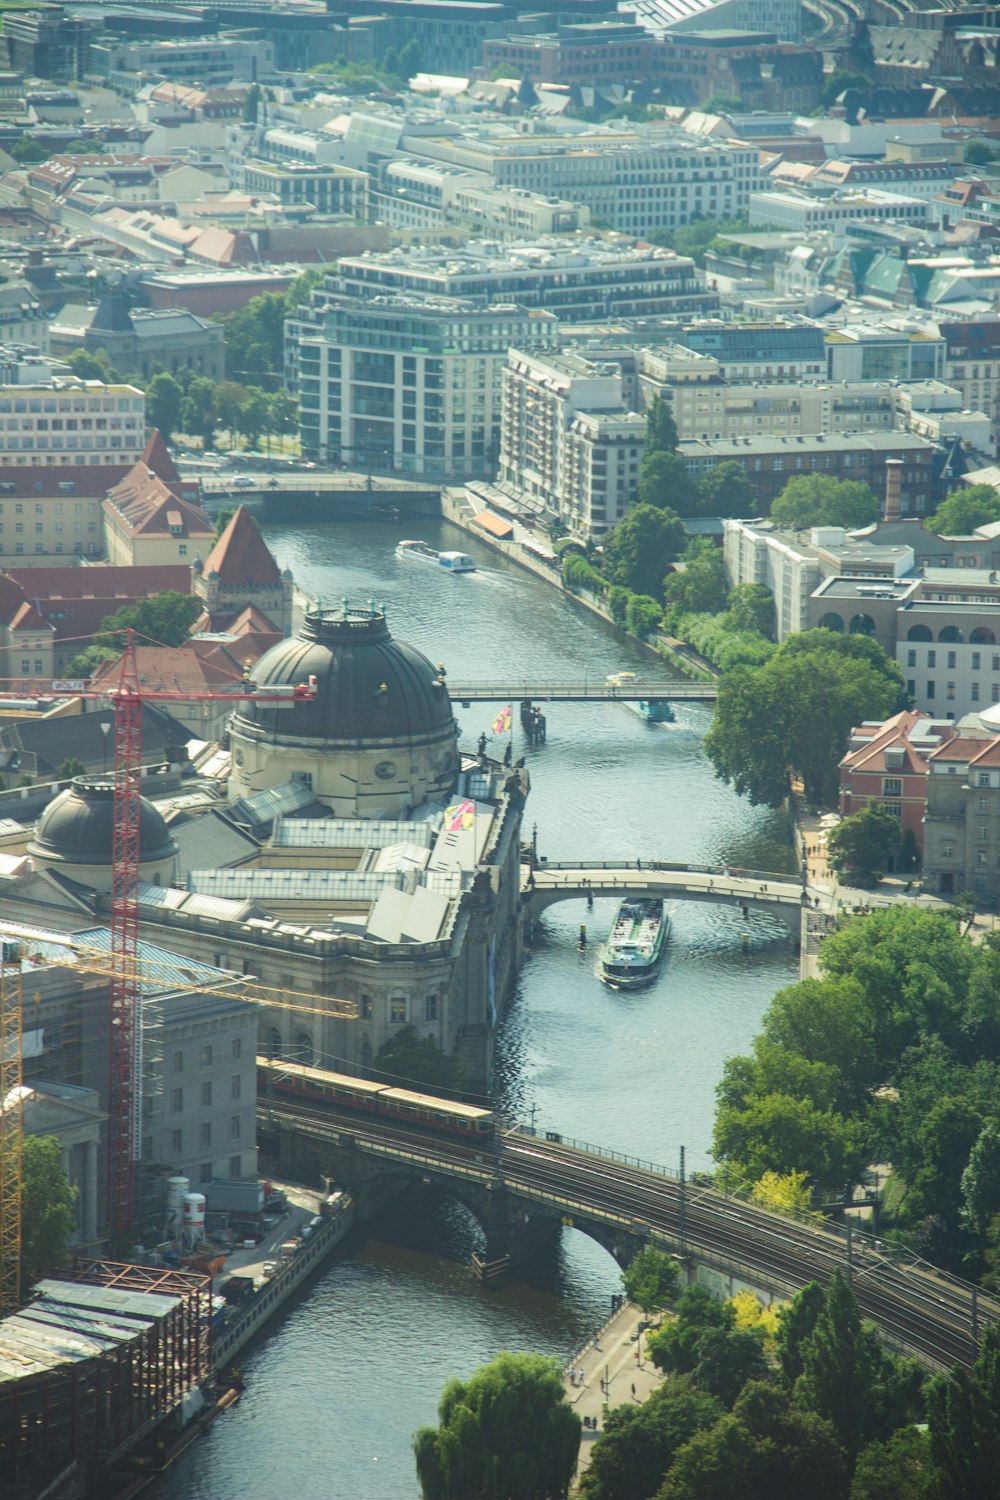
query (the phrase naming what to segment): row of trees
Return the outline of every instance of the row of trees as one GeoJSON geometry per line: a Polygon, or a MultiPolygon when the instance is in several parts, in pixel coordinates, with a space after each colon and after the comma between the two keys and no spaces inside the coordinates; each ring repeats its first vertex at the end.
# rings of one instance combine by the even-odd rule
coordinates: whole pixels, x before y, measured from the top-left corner
{"type": "MultiPolygon", "coordinates": [[[[676,1315],[648,1338],[653,1363],[671,1376],[644,1401],[610,1409],[577,1490],[584,1500],[920,1500],[985,1500],[996,1493],[997,1455],[1000,1451],[1000,1329],[988,1329],[974,1371],[929,1378],[916,1363],[886,1352],[873,1325],[862,1321],[853,1292],[838,1272],[827,1289],[811,1283],[781,1309],[763,1308],[749,1292],[723,1304],[698,1285],[687,1288],[677,1300],[676,1315]]],[[[579,1448],[581,1421],[568,1401],[558,1364],[535,1354],[504,1353],[465,1381],[450,1381],[439,1404],[439,1424],[414,1435],[417,1472],[424,1500],[557,1500],[568,1495],[579,1448]]]]}
{"type": "Polygon", "coordinates": [[[992,934],[975,947],[964,938],[956,913],[896,906],[846,921],[824,941],[820,955],[821,977],[796,983],[775,995],[750,1054],[729,1059],[718,1089],[713,1152],[727,1178],[754,1183],[768,1173],[805,1172],[819,1196],[842,1193],[862,1180],[870,1162],[890,1162],[893,1174],[883,1198],[883,1228],[901,1233],[929,1259],[997,1286],[997,1250],[1000,1245],[1000,1020],[995,997],[1000,991],[1000,938],[992,934]]]}

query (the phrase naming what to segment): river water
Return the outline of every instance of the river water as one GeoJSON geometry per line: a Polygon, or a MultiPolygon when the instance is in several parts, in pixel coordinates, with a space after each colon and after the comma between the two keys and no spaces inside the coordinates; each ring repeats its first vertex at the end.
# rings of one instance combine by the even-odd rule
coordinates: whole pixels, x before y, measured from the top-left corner
{"type": "MultiPolygon", "coordinates": [[[[151,1492],[159,1500],[408,1500],[418,1495],[411,1446],[412,1431],[433,1421],[442,1386],[505,1349],[535,1349],[567,1359],[605,1314],[620,1278],[609,1254],[575,1230],[564,1230],[550,1258],[515,1285],[486,1293],[465,1270],[477,1230],[463,1210],[447,1198],[426,1198],[391,1209],[367,1237],[348,1244],[311,1292],[244,1359],[247,1393],[151,1492]]],[[[763,916],[744,923],[736,910],[677,902],[668,957],[655,985],[628,996],[609,991],[595,978],[596,953],[614,914],[614,902],[598,900],[590,913],[582,902],[563,902],[545,913],[498,1040],[497,1095],[502,1107],[541,1128],[675,1166],[683,1143],[690,1170],[708,1164],[715,1089],[726,1056],[746,1049],[773,993],[797,976],[786,926],[763,916]],[[579,923],[588,924],[588,946],[578,949],[579,923]]],[[[301,588],[328,601],[384,602],[392,632],[445,664],[452,679],[603,678],[616,669],[651,671],[650,658],[555,589],[442,523],[423,520],[415,528],[435,547],[460,547],[475,554],[481,571],[458,577],[393,555],[406,524],[264,524],[265,536],[281,565],[291,567],[301,588]]],[[[536,824],[539,852],[551,858],[665,858],[777,871],[794,867],[781,815],[752,807],[715,779],[700,747],[711,709],[680,705],[673,726],[651,727],[620,704],[549,705],[548,741],[532,750],[515,739],[515,756],[525,753],[532,780],[526,827],[536,824]]],[[[464,746],[471,749],[495,710],[489,705],[456,706],[464,746]]]]}

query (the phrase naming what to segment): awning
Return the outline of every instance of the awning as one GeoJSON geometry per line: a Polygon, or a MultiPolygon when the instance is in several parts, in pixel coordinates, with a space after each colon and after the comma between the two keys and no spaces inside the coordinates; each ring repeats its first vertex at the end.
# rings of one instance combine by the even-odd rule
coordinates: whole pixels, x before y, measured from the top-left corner
{"type": "Polygon", "coordinates": [[[513,524],[489,511],[483,511],[474,516],[474,523],[478,525],[485,531],[499,539],[509,539],[513,533],[513,524]]]}

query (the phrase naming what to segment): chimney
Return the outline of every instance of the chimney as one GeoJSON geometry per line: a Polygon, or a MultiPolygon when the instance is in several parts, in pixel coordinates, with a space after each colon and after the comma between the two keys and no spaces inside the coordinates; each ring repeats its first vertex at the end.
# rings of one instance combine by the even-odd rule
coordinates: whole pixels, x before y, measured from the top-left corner
{"type": "Polygon", "coordinates": [[[885,461],[885,490],[883,520],[887,523],[901,519],[902,515],[902,506],[901,497],[903,460],[890,458],[885,461]]]}

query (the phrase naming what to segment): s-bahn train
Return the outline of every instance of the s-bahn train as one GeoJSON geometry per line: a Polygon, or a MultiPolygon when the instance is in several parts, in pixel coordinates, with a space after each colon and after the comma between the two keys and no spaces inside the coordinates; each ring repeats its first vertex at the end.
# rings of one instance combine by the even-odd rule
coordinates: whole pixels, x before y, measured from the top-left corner
{"type": "Polygon", "coordinates": [[[493,1135],[496,1123],[493,1111],[349,1076],[292,1063],[258,1056],[257,1060],[259,1097],[288,1097],[304,1102],[326,1103],[333,1106],[396,1120],[446,1134],[486,1140],[493,1135]]]}

